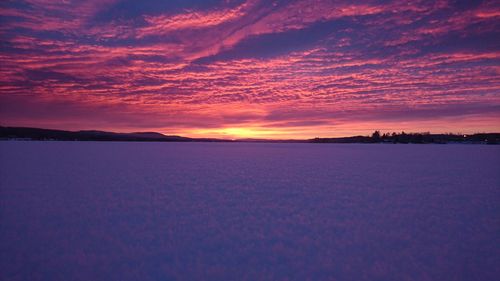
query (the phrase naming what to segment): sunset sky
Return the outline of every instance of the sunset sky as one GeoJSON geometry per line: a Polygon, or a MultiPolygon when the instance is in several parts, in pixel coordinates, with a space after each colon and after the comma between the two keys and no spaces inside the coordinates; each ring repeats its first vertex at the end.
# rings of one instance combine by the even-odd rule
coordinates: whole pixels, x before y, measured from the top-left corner
{"type": "Polygon", "coordinates": [[[122,132],[151,131],[195,137],[247,138],[304,138],[369,134],[374,130],[415,132],[419,131],[468,133],[500,131],[500,1],[381,1],[271,0],[92,0],[2,0],[0,4],[0,125],[76,130],[98,129],[122,132]]]}

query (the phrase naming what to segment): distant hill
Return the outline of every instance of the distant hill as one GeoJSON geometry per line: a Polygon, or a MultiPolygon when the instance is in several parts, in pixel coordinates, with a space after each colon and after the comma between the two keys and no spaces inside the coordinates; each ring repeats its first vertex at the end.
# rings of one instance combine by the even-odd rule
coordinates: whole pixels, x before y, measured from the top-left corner
{"type": "Polygon", "coordinates": [[[204,141],[221,141],[223,140],[211,139],[197,139],[171,135],[164,135],[160,133],[152,132],[119,133],[102,131],[89,130],[85,131],[70,131],[46,129],[22,127],[0,127],[0,139],[18,139],[41,140],[51,140],[74,141],[142,141],[181,142],[204,141]]]}
{"type": "Polygon", "coordinates": [[[46,129],[23,127],[4,127],[0,126],[0,140],[48,140],[71,141],[127,141],[150,142],[261,142],[284,143],[423,143],[435,143],[439,144],[452,143],[491,144],[500,144],[500,133],[457,134],[404,133],[380,134],[377,130],[370,136],[359,136],[332,138],[318,138],[302,140],[281,140],[259,139],[246,139],[230,140],[206,138],[191,138],[173,135],[165,135],[155,132],[143,132],[119,133],[93,130],[77,131],[70,131],[46,129]]]}
{"type": "Polygon", "coordinates": [[[309,142],[316,143],[373,143],[372,138],[367,136],[353,136],[351,137],[328,138],[317,138],[309,140],[309,142]]]}

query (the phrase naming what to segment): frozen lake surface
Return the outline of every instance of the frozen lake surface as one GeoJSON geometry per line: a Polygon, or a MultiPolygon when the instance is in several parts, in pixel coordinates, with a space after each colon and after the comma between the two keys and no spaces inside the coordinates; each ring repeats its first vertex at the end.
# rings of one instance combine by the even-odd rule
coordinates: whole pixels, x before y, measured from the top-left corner
{"type": "Polygon", "coordinates": [[[85,142],[4,142],[0,143],[0,280],[340,280],[497,280],[500,275],[500,146],[469,145],[296,144],[218,143],[107,143],[85,142]]]}

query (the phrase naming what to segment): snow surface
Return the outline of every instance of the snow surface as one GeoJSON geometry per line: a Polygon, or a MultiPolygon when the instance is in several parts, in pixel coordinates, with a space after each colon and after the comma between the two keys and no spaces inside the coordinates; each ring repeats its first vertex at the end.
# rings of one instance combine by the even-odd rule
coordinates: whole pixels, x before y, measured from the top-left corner
{"type": "Polygon", "coordinates": [[[4,142],[0,143],[0,280],[340,280],[496,280],[500,274],[500,146],[470,145],[298,144],[230,143],[119,143],[75,142],[4,142]]]}

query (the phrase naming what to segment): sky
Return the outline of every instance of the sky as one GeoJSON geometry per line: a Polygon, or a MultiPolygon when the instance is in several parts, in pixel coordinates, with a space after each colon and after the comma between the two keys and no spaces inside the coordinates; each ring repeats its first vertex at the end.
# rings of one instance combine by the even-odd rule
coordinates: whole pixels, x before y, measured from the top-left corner
{"type": "Polygon", "coordinates": [[[0,4],[0,125],[76,130],[94,129],[121,132],[150,131],[194,137],[299,139],[304,138],[367,135],[374,131],[439,132],[467,133],[500,131],[500,1],[455,1],[447,0],[425,1],[228,0],[87,0],[2,0],[0,4]]]}

